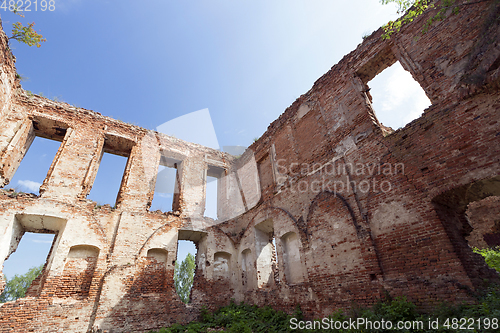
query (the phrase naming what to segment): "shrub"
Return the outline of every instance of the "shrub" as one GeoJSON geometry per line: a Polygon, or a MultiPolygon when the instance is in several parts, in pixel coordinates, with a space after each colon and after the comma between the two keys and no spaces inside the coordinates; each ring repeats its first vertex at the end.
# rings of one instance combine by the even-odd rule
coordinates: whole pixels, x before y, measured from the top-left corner
{"type": "MultiPolygon", "coordinates": [[[[373,322],[383,320],[392,322],[395,326],[398,321],[419,321],[423,323],[423,328],[419,329],[399,330],[394,327],[390,332],[410,332],[414,333],[447,332],[457,332],[450,327],[448,328],[443,325],[447,318],[464,318],[485,319],[500,318],[500,286],[492,286],[477,297],[477,304],[460,304],[455,306],[444,303],[432,313],[418,314],[415,305],[404,297],[397,297],[393,299],[389,297],[384,301],[380,301],[370,308],[366,308],[353,306],[350,317],[346,315],[342,310],[338,310],[328,317],[333,321],[347,321],[351,318],[364,318],[373,322]],[[428,323],[439,318],[440,326],[436,329],[430,329],[428,323]]],[[[158,333],[199,332],[211,332],[215,331],[252,333],[261,332],[318,332],[318,330],[292,330],[289,323],[293,317],[303,321],[303,314],[299,304],[291,316],[281,311],[277,311],[268,306],[259,307],[242,303],[238,305],[232,301],[228,306],[222,307],[213,313],[208,312],[206,308],[202,308],[199,322],[192,322],[183,326],[175,324],[168,328],[161,329],[158,333]]],[[[360,327],[360,329],[320,330],[324,332],[354,333],[375,332],[389,332],[383,329],[365,329],[360,327]]],[[[459,332],[498,332],[498,329],[482,329],[473,331],[469,330],[462,330],[459,332]]]]}
{"type": "Polygon", "coordinates": [[[498,272],[500,273],[500,247],[497,246],[496,248],[489,248],[483,249],[473,248],[473,251],[483,256],[488,266],[494,269],[498,272]]]}

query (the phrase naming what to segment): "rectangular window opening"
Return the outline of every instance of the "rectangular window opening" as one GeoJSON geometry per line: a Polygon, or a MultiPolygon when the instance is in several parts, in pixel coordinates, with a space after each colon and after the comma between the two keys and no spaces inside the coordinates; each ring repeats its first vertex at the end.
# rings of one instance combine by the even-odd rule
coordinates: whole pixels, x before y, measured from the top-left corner
{"type": "Polygon", "coordinates": [[[98,166],[97,174],[87,198],[94,201],[99,205],[109,205],[115,208],[122,184],[125,179],[125,172],[131,152],[135,142],[131,139],[106,133],[104,140],[104,144],[101,157],[98,166]]]}
{"type": "Polygon", "coordinates": [[[219,167],[212,166],[208,166],[206,179],[205,206],[205,211],[204,216],[212,218],[216,220],[218,217],[218,212],[219,204],[218,206],[219,196],[219,179],[224,175],[224,169],[219,167]]]}
{"type": "Polygon", "coordinates": [[[38,296],[42,274],[51,251],[55,236],[55,233],[41,233],[25,232],[13,253],[4,261],[2,274],[5,274],[7,284],[3,292],[0,297],[0,303],[11,301],[28,296],[38,296]],[[17,288],[9,288],[9,281],[13,279],[16,275],[26,277],[26,282],[21,289],[20,292],[16,292],[17,288]]]}
{"type": "Polygon", "coordinates": [[[99,168],[91,190],[87,198],[94,201],[99,205],[103,205],[107,204],[115,208],[117,199],[121,186],[125,170],[128,160],[128,156],[118,155],[104,151],[99,164],[99,168]]]}
{"type": "Polygon", "coordinates": [[[418,118],[422,115],[424,110],[430,106],[431,102],[418,82],[414,79],[410,73],[403,68],[399,61],[396,62],[385,69],[369,81],[369,88],[367,84],[366,93],[372,104],[373,110],[376,112],[377,118],[384,127],[382,129],[386,132],[390,133],[397,129],[402,128],[412,121],[418,118]]]}
{"type": "MultiPolygon", "coordinates": [[[[61,142],[41,137],[37,133],[22,160],[14,175],[5,189],[12,189],[17,193],[31,193],[39,195],[39,189],[47,176],[48,172],[59,149],[61,142]]],[[[62,138],[65,136],[62,133],[62,138]]]]}
{"type": "Polygon", "coordinates": [[[172,211],[177,211],[181,208],[179,206],[180,188],[179,169],[181,161],[163,156],[161,156],[159,165],[157,175],[154,193],[150,211],[154,211],[159,210],[163,212],[172,211]]]}
{"type": "Polygon", "coordinates": [[[190,301],[191,291],[193,284],[196,267],[197,248],[194,242],[189,240],[183,240],[179,239],[177,245],[177,255],[175,263],[174,278],[174,283],[176,291],[182,302],[188,304],[190,301]]]}

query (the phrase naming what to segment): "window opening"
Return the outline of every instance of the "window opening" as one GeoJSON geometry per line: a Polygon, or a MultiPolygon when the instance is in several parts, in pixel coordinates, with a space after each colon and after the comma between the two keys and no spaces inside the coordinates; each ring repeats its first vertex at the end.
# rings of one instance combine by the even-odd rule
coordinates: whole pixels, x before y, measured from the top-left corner
{"type": "Polygon", "coordinates": [[[175,263],[174,276],[174,282],[176,291],[182,301],[187,304],[190,300],[191,291],[193,284],[196,267],[196,259],[197,251],[195,243],[193,241],[185,240],[178,240],[177,249],[177,255],[175,263]]]}
{"type": "MultiPolygon", "coordinates": [[[[2,273],[6,276],[6,283],[16,275],[19,276],[27,274],[32,268],[36,268],[40,272],[37,276],[31,275],[33,282],[31,282],[23,288],[24,292],[34,288],[38,285],[44,266],[47,261],[54,239],[55,234],[41,233],[25,232],[13,253],[4,261],[2,273]]],[[[7,287],[6,289],[0,298],[3,301],[11,301],[21,297],[24,295],[18,295],[16,296],[12,293],[8,293],[7,287]]]]}
{"type": "Polygon", "coordinates": [[[128,156],[126,157],[104,152],[102,156],[94,183],[88,197],[88,199],[95,201],[100,205],[108,204],[116,208],[116,201],[121,185],[128,158],[128,156]]]}
{"type": "Polygon", "coordinates": [[[6,189],[13,189],[17,192],[33,193],[39,196],[39,189],[46,177],[54,158],[56,155],[61,143],[57,141],[35,136],[34,140],[25,155],[6,189]]]}
{"type": "Polygon", "coordinates": [[[169,211],[174,211],[179,210],[179,203],[180,185],[178,169],[181,161],[163,156],[160,159],[160,163],[158,169],[154,193],[150,211],[160,210],[164,212],[169,211]]]}
{"type": "Polygon", "coordinates": [[[204,216],[212,218],[217,220],[219,213],[218,215],[219,188],[219,180],[223,175],[224,169],[217,167],[209,166],[207,170],[206,184],[205,203],[205,211],[204,216]]]}
{"type": "Polygon", "coordinates": [[[368,82],[369,88],[367,94],[371,98],[372,106],[380,123],[393,129],[401,128],[412,121],[420,117],[425,109],[431,105],[431,102],[420,85],[412,76],[409,72],[405,70],[397,60],[393,65],[387,68],[368,82]]]}

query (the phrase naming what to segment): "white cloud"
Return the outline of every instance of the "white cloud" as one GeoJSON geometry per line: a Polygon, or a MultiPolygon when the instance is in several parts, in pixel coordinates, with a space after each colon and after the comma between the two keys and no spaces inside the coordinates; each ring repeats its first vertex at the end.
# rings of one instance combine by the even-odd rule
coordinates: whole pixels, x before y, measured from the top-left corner
{"type": "Polygon", "coordinates": [[[395,129],[403,127],[408,123],[417,118],[422,114],[423,110],[431,104],[420,85],[414,80],[410,73],[404,70],[398,61],[397,63],[382,72],[369,82],[369,86],[372,88],[371,93],[373,97],[373,107],[380,122],[395,129]]]}
{"type": "Polygon", "coordinates": [[[19,179],[18,184],[21,188],[22,189],[28,190],[32,192],[36,192],[37,193],[41,185],[42,184],[37,182],[29,180],[20,180],[19,179]]]}

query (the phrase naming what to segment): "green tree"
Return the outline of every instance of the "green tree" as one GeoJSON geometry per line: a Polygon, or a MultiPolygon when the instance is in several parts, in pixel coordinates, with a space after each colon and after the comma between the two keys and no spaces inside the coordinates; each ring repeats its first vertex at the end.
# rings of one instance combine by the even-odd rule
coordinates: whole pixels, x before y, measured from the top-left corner
{"type": "Polygon", "coordinates": [[[190,292],[193,284],[195,269],[195,258],[190,252],[185,259],[179,264],[178,260],[175,264],[174,276],[174,280],[176,291],[179,296],[183,302],[187,304],[189,302],[190,292]]]}
{"type": "MultiPolygon", "coordinates": [[[[395,21],[390,21],[383,27],[385,32],[382,36],[385,39],[389,39],[393,33],[399,32],[403,25],[411,22],[419,16],[429,9],[433,9],[437,10],[436,14],[427,20],[422,30],[422,34],[426,33],[432,23],[436,21],[442,20],[446,17],[448,9],[452,9],[453,14],[457,14],[460,6],[466,5],[469,0],[464,0],[463,3],[457,4],[457,0],[442,0],[438,2],[433,0],[379,0],[383,5],[393,3],[397,5],[397,14],[405,14],[395,21]]],[[[485,0],[478,0],[476,2],[487,1],[485,0]]]]}
{"type": "Polygon", "coordinates": [[[31,284],[34,279],[42,272],[43,265],[41,265],[36,267],[32,267],[28,272],[23,275],[15,275],[7,281],[5,288],[3,292],[0,296],[0,303],[11,301],[24,297],[26,292],[28,288],[31,284]]]}

